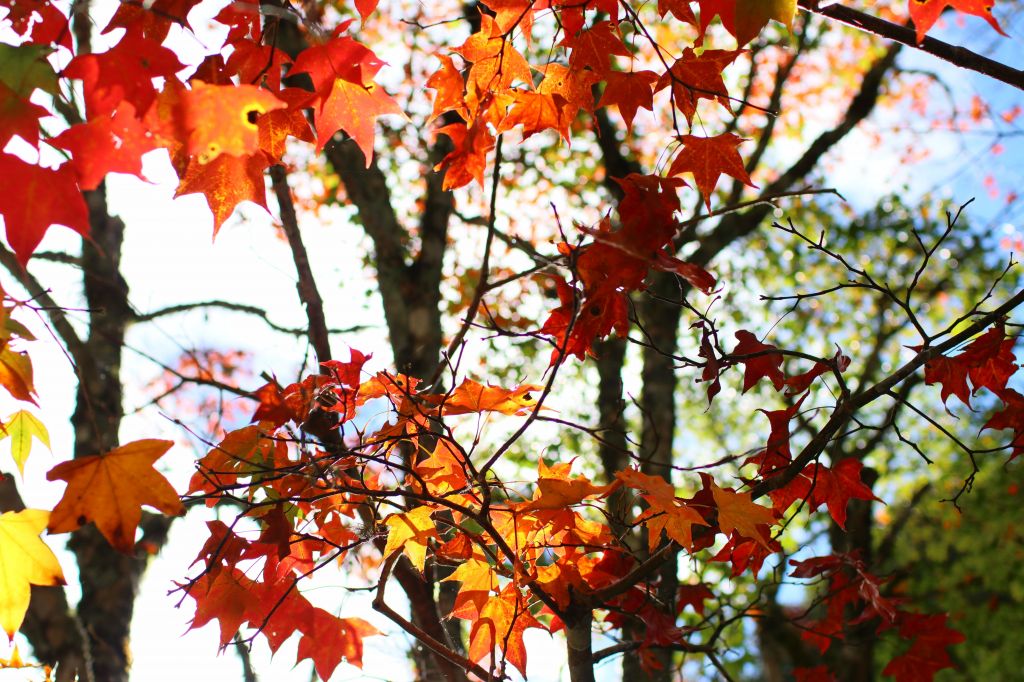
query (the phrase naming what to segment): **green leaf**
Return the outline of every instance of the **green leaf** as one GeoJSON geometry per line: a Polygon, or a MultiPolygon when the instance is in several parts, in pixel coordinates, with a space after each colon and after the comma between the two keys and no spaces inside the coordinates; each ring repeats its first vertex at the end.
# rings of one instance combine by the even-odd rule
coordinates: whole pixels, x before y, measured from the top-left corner
{"type": "Polygon", "coordinates": [[[59,92],[57,74],[45,58],[53,51],[50,47],[28,45],[12,46],[0,43],[0,80],[20,97],[27,98],[37,87],[55,96],[59,92]]]}

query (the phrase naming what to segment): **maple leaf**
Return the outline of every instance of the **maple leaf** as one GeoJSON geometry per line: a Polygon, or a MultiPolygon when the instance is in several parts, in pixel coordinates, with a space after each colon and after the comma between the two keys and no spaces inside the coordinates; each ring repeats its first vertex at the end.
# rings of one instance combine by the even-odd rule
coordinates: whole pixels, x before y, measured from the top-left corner
{"type": "Polygon", "coordinates": [[[0,81],[17,96],[27,100],[37,88],[53,95],[59,94],[58,76],[46,58],[53,50],[49,47],[34,45],[12,46],[0,42],[0,81]]]}
{"type": "MultiPolygon", "coordinates": [[[[57,43],[68,50],[72,50],[71,32],[68,28],[68,18],[53,4],[45,0],[19,0],[15,2],[5,2],[3,6],[8,12],[4,19],[16,33],[27,40],[28,45],[48,46],[52,43],[57,43]]],[[[4,59],[0,58],[0,64],[4,59]]]]}
{"type": "Polygon", "coordinates": [[[227,646],[239,631],[242,624],[249,619],[247,614],[257,605],[256,596],[253,592],[253,581],[248,578],[238,569],[232,566],[228,566],[205,573],[189,587],[186,593],[196,601],[196,612],[189,626],[189,630],[202,627],[214,619],[219,620],[220,632],[219,644],[222,650],[227,646]]]}
{"type": "Polygon", "coordinates": [[[723,26],[736,38],[739,45],[744,45],[758,36],[769,21],[773,19],[783,24],[791,30],[797,7],[797,0],[697,0],[700,10],[700,29],[702,36],[716,14],[720,17],[723,26]]]}
{"type": "Polygon", "coordinates": [[[470,634],[469,658],[479,662],[492,653],[496,647],[500,648],[509,662],[525,676],[526,670],[527,653],[523,640],[523,632],[529,628],[537,628],[546,629],[530,612],[514,584],[509,584],[497,595],[488,600],[480,612],[478,619],[473,622],[470,634]]]}
{"type": "MultiPolygon", "coordinates": [[[[552,61],[540,68],[543,78],[537,86],[537,92],[541,94],[559,96],[561,119],[566,125],[571,124],[580,110],[594,113],[594,86],[601,78],[590,70],[574,70],[552,61]]],[[[563,137],[567,137],[567,132],[563,137]]]]}
{"type": "Polygon", "coordinates": [[[892,676],[899,682],[915,682],[932,679],[939,670],[956,667],[947,650],[948,646],[964,642],[965,638],[963,634],[947,626],[948,614],[918,614],[904,612],[900,614],[899,633],[902,638],[913,640],[910,648],[904,653],[892,659],[885,668],[882,674],[892,676]]]}
{"type": "Polygon", "coordinates": [[[67,584],[56,557],[38,536],[46,526],[51,513],[44,510],[26,509],[18,512],[6,512],[0,515],[0,625],[11,640],[21,625],[29,604],[31,585],[51,586],[67,584]]]}
{"type": "Polygon", "coordinates": [[[430,516],[433,511],[430,507],[423,505],[404,513],[391,514],[383,521],[389,528],[387,543],[383,553],[385,558],[401,548],[415,567],[422,571],[424,567],[428,541],[432,539],[439,539],[435,525],[430,516]]]}
{"type": "Polygon", "coordinates": [[[507,34],[517,27],[529,41],[534,15],[533,7],[535,0],[481,0],[481,3],[494,13],[494,20],[498,30],[503,34],[507,34]]]}
{"type": "Polygon", "coordinates": [[[287,107],[286,103],[265,89],[250,85],[209,85],[199,81],[194,81],[191,90],[183,94],[180,103],[182,124],[188,135],[186,146],[187,154],[197,157],[199,164],[209,163],[223,154],[235,156],[247,156],[256,152],[259,146],[259,118],[268,112],[287,107]]]}
{"type": "MultiPolygon", "coordinates": [[[[302,51],[296,58],[290,71],[291,74],[307,73],[312,80],[315,92],[323,99],[329,97],[337,80],[341,79],[357,85],[369,85],[384,64],[369,48],[348,36],[336,36],[324,44],[311,46],[302,51]]],[[[335,30],[339,32],[347,28],[350,22],[345,22],[335,30]]]]}
{"type": "Polygon", "coordinates": [[[142,178],[142,165],[140,155],[157,148],[156,141],[143,124],[136,118],[134,108],[129,102],[123,102],[112,115],[100,115],[85,123],[74,125],[52,140],[53,145],[70,151],[72,155],[70,164],[77,174],[79,186],[84,190],[92,190],[98,187],[108,172],[128,173],[142,178]]]}
{"type": "Polygon", "coordinates": [[[27,353],[19,352],[11,349],[8,345],[4,344],[0,349],[0,385],[7,389],[10,394],[19,400],[37,404],[34,398],[35,390],[33,384],[33,373],[31,360],[27,353]]]}
{"type": "Polygon", "coordinates": [[[37,439],[48,448],[50,448],[49,434],[44,424],[36,417],[26,410],[20,410],[7,417],[0,431],[0,440],[10,437],[11,441],[11,454],[20,472],[24,474],[24,464],[30,454],[33,439],[37,439]]]}
{"type": "Polygon", "coordinates": [[[156,99],[156,91],[152,81],[158,77],[174,81],[176,72],[184,68],[174,52],[154,41],[143,37],[140,33],[129,32],[113,47],[106,52],[80,55],[76,56],[64,70],[63,75],[69,78],[82,80],[86,106],[86,112],[89,119],[115,111],[122,102],[126,101],[133,105],[136,111],[145,112],[156,99]]]}
{"type": "Polygon", "coordinates": [[[751,187],[756,187],[750,180],[736,147],[745,140],[732,133],[725,133],[711,138],[686,135],[678,137],[683,147],[674,159],[668,172],[669,175],[677,175],[687,171],[692,173],[698,190],[703,194],[707,210],[711,212],[710,198],[721,175],[726,174],[751,187]]]}
{"type": "MultiPolygon", "coordinates": [[[[0,186],[20,188],[18,192],[0,192],[0,214],[4,218],[7,240],[21,264],[25,265],[51,225],[57,224],[66,226],[87,237],[89,231],[89,217],[87,208],[76,183],[74,172],[68,163],[52,170],[26,163],[16,156],[0,152],[0,186]]],[[[16,394],[19,399],[27,399],[16,394]]]]}
{"type": "Polygon", "coordinates": [[[299,629],[303,634],[298,646],[296,663],[308,658],[313,660],[315,670],[322,680],[328,680],[342,660],[358,668],[362,668],[363,637],[381,634],[376,628],[361,618],[340,618],[320,608],[314,608],[306,619],[299,624],[299,629]]]}
{"type": "Polygon", "coordinates": [[[514,104],[512,109],[505,117],[498,129],[499,134],[508,130],[519,124],[523,124],[523,139],[528,138],[536,133],[551,129],[557,130],[568,143],[569,139],[569,121],[562,118],[562,108],[566,101],[560,94],[543,94],[538,92],[524,91],[516,91],[514,95],[514,104]]]}
{"type": "MultiPolygon", "coordinates": [[[[449,439],[439,438],[430,456],[414,464],[414,469],[420,478],[427,484],[428,492],[434,495],[442,495],[457,490],[462,490],[470,484],[466,474],[465,455],[456,448],[449,439]]],[[[419,482],[414,477],[410,477],[410,482],[414,487],[419,482]]]]}
{"type": "Polygon", "coordinates": [[[648,475],[632,469],[616,472],[616,479],[631,488],[645,490],[647,494],[641,496],[650,506],[636,520],[645,524],[648,529],[649,550],[653,553],[657,548],[663,531],[667,538],[688,549],[693,548],[692,525],[708,525],[707,521],[695,510],[676,498],[674,487],[667,481],[660,477],[648,475]]]}
{"type": "Polygon", "coordinates": [[[603,498],[621,486],[622,482],[617,480],[607,485],[594,485],[586,476],[569,477],[569,468],[549,468],[541,458],[539,466],[539,477],[533,499],[523,505],[522,510],[561,509],[580,503],[586,499],[603,498]]]}
{"type": "Polygon", "coordinates": [[[311,104],[315,96],[304,90],[293,88],[287,88],[276,93],[277,98],[287,103],[287,108],[272,110],[258,117],[257,121],[258,131],[259,147],[273,162],[280,162],[286,150],[286,141],[289,136],[310,143],[315,139],[303,109],[311,104]]]}
{"type": "Polygon", "coordinates": [[[38,144],[40,127],[40,119],[50,114],[46,109],[29,101],[27,97],[21,97],[5,83],[0,80],[0,149],[2,149],[12,137],[17,136],[36,148],[38,144]]]}
{"type": "Polygon", "coordinates": [[[241,83],[253,85],[263,85],[279,95],[283,67],[291,62],[290,57],[282,51],[269,45],[265,45],[255,41],[243,39],[233,43],[233,50],[225,65],[226,73],[237,77],[241,83]]]}
{"type": "Polygon", "coordinates": [[[212,494],[207,501],[209,507],[216,503],[216,492],[234,484],[239,476],[251,476],[260,472],[272,471],[279,453],[282,449],[272,436],[269,423],[261,422],[228,433],[221,442],[211,449],[198,463],[198,471],[191,477],[188,492],[205,491],[212,494]]]}
{"type": "Polygon", "coordinates": [[[1002,29],[992,13],[993,0],[908,0],[910,17],[913,21],[916,32],[916,40],[919,45],[924,39],[927,32],[936,22],[942,13],[947,7],[951,7],[960,12],[983,18],[988,22],[990,26],[1003,36],[1008,36],[1002,29]]]}
{"type": "Polygon", "coordinates": [[[1005,389],[998,394],[1004,405],[1003,409],[997,412],[983,425],[982,429],[1013,429],[1012,452],[1009,462],[1024,453],[1024,396],[1012,389],[1005,389]]]}
{"type": "Polygon", "coordinates": [[[659,78],[657,74],[648,70],[633,72],[610,71],[606,76],[606,85],[598,107],[616,106],[626,125],[627,132],[631,132],[633,123],[637,110],[641,108],[653,111],[653,87],[659,78]]]}
{"type": "Polygon", "coordinates": [[[463,44],[454,50],[472,64],[467,75],[466,89],[467,93],[466,100],[469,109],[475,112],[485,100],[491,99],[490,93],[502,92],[511,87],[516,81],[529,85],[533,82],[529,65],[520,52],[513,47],[512,41],[506,40],[492,17],[486,14],[481,14],[481,29],[470,36],[463,44]]]}
{"type": "Polygon", "coordinates": [[[459,112],[464,118],[468,118],[468,114],[465,110],[464,89],[465,82],[462,73],[455,65],[451,57],[439,54],[437,58],[441,61],[441,66],[425,81],[425,86],[436,91],[431,117],[431,121],[449,110],[459,112]]]}
{"type": "Polygon", "coordinates": [[[442,396],[429,396],[430,400],[439,403],[445,415],[453,415],[491,411],[507,415],[526,415],[534,409],[545,386],[533,384],[523,384],[511,389],[506,389],[499,386],[481,384],[466,377],[459,386],[451,391],[450,395],[442,396]]]}
{"type": "Polygon", "coordinates": [[[148,505],[168,515],[184,514],[184,508],[170,483],[153,468],[153,464],[169,450],[174,443],[165,440],[145,439],[126,444],[102,455],[82,457],[59,464],[48,472],[47,480],[65,480],[68,485],[50,518],[48,528],[51,533],[70,532],[89,522],[94,522],[97,528],[114,548],[130,554],[134,546],[136,529],[141,518],[141,506],[148,505]]]}
{"type": "Polygon", "coordinates": [[[371,83],[366,86],[342,79],[336,79],[330,93],[314,113],[314,124],[316,128],[317,152],[321,151],[339,129],[351,136],[363,153],[368,168],[372,161],[376,118],[390,114],[405,116],[395,100],[378,85],[371,83]]]}
{"type": "Polygon", "coordinates": [[[776,347],[759,341],[750,331],[740,330],[734,333],[738,343],[733,351],[732,355],[751,355],[756,356],[739,360],[745,367],[743,389],[744,394],[762,378],[769,377],[776,390],[780,390],[785,384],[785,377],[781,369],[783,358],[782,354],[776,352],[776,347]]]}
{"type": "Polygon", "coordinates": [[[763,546],[767,547],[772,538],[765,527],[775,524],[776,520],[772,510],[752,502],[750,493],[740,493],[718,487],[713,480],[707,479],[718,511],[718,525],[727,536],[734,531],[743,537],[755,540],[763,546]]]}
{"type": "MultiPolygon", "coordinates": [[[[971,391],[967,384],[968,377],[975,388],[973,393],[984,387],[998,394],[1005,388],[1010,377],[1018,368],[1013,351],[1015,338],[1005,336],[1005,322],[1000,322],[975,339],[954,357],[938,356],[925,363],[925,385],[942,384],[941,397],[944,404],[950,395],[955,395],[966,405],[970,406],[971,391]]],[[[919,345],[912,350],[921,350],[919,345]]]]}
{"type": "Polygon", "coordinates": [[[684,116],[691,127],[697,103],[700,99],[710,99],[716,101],[728,109],[730,101],[722,75],[723,70],[746,50],[704,50],[699,56],[692,48],[686,47],[681,55],[665,73],[661,75],[656,85],[655,92],[670,87],[674,105],[684,116]]]}
{"type": "Polygon", "coordinates": [[[197,193],[203,194],[213,214],[213,231],[214,237],[241,201],[249,201],[267,210],[263,171],[270,163],[262,151],[250,156],[235,156],[223,154],[208,163],[201,163],[196,160],[188,162],[175,196],[197,193]]]}
{"type": "Polygon", "coordinates": [[[474,547],[470,557],[459,562],[457,568],[443,581],[459,581],[461,585],[457,595],[450,616],[468,620],[476,620],[484,607],[491,597],[491,592],[499,588],[497,576],[492,567],[486,560],[481,549],[474,547]]]}
{"type": "Polygon", "coordinates": [[[125,28],[130,33],[141,33],[144,37],[157,43],[162,43],[173,25],[188,27],[187,15],[202,0],[154,0],[148,4],[121,3],[102,33],[106,34],[118,28],[125,28]]]}
{"type": "Polygon", "coordinates": [[[495,139],[485,123],[478,119],[470,128],[460,122],[452,123],[437,129],[436,133],[447,135],[452,141],[454,148],[433,170],[445,170],[443,185],[445,190],[461,187],[474,180],[483,187],[487,155],[495,146],[495,139]]]}
{"type": "Polygon", "coordinates": [[[571,69],[578,70],[588,67],[602,78],[610,71],[610,61],[613,55],[631,56],[618,33],[617,23],[606,21],[599,21],[590,27],[573,35],[567,33],[560,45],[571,49],[569,64],[571,69]]]}

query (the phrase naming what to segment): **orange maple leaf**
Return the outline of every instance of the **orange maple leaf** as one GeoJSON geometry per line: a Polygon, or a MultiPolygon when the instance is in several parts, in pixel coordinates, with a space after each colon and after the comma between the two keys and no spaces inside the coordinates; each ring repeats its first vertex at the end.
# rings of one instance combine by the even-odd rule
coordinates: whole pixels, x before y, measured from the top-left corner
{"type": "Polygon", "coordinates": [[[491,597],[491,592],[498,588],[497,576],[490,563],[488,563],[482,550],[474,546],[470,558],[459,563],[455,571],[443,580],[448,581],[458,581],[462,583],[454,602],[450,616],[461,619],[474,620],[478,618],[482,610],[491,597]]]}
{"type": "Polygon", "coordinates": [[[129,554],[134,546],[136,529],[141,518],[141,506],[148,505],[168,515],[184,514],[184,508],[167,479],[153,468],[153,464],[169,450],[174,443],[165,440],[145,439],[126,444],[102,455],[83,457],[59,464],[48,472],[47,480],[65,480],[68,484],[63,496],[54,509],[49,520],[48,528],[51,533],[70,532],[91,521],[114,548],[129,554]]]}
{"type": "Polygon", "coordinates": [[[499,647],[509,662],[525,676],[527,655],[522,633],[528,628],[537,628],[546,629],[531,613],[519,592],[511,582],[497,595],[488,600],[480,612],[479,618],[473,622],[470,635],[469,656],[471,660],[480,661],[493,653],[495,647],[499,647]]]}
{"type": "Polygon", "coordinates": [[[250,85],[209,85],[199,81],[193,81],[191,90],[182,94],[180,105],[184,128],[188,134],[186,149],[188,154],[197,157],[199,163],[209,163],[223,154],[235,156],[249,156],[259,149],[259,118],[268,112],[284,108],[288,105],[265,89],[250,85]]]}
{"type": "Polygon", "coordinates": [[[442,410],[445,415],[453,415],[491,411],[507,415],[524,415],[529,413],[536,405],[544,387],[533,384],[524,384],[512,389],[506,389],[499,386],[484,385],[467,378],[447,397],[432,396],[432,401],[442,404],[442,410]]]}
{"type": "Polygon", "coordinates": [[[630,469],[616,472],[616,478],[628,487],[647,491],[642,497],[650,506],[636,520],[647,525],[649,546],[651,553],[657,549],[662,533],[682,547],[689,548],[693,546],[692,525],[708,525],[699,512],[677,499],[674,487],[667,481],[657,476],[652,476],[630,469]]]}
{"type": "Polygon", "coordinates": [[[539,477],[533,499],[523,505],[522,510],[561,509],[580,503],[584,500],[604,497],[623,485],[619,479],[608,485],[594,485],[586,476],[568,477],[569,467],[548,468],[542,459],[540,460],[539,477]]]}
{"type": "Polygon", "coordinates": [[[265,154],[258,152],[250,156],[235,156],[224,154],[207,163],[201,163],[196,159],[188,162],[175,196],[196,193],[203,194],[213,214],[214,223],[213,228],[214,237],[241,201],[250,201],[267,210],[263,170],[270,164],[265,154]]]}
{"type": "Polygon", "coordinates": [[[718,509],[718,525],[727,536],[734,531],[741,536],[755,540],[764,547],[768,547],[771,539],[766,527],[775,524],[776,520],[771,509],[753,503],[750,493],[740,493],[718,487],[713,481],[709,481],[713,497],[718,509]]]}

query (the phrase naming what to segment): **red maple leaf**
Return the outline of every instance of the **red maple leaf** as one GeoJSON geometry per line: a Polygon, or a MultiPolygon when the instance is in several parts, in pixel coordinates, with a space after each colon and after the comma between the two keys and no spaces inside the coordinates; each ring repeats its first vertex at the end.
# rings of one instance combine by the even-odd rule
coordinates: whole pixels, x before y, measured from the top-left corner
{"type": "Polygon", "coordinates": [[[721,175],[725,173],[751,187],[756,187],[750,180],[736,147],[745,140],[732,133],[725,133],[709,138],[683,134],[679,139],[684,146],[673,161],[668,172],[670,176],[688,172],[692,173],[698,190],[703,194],[707,210],[711,212],[710,198],[721,175]]]}
{"type": "Polygon", "coordinates": [[[141,155],[158,147],[154,137],[136,117],[134,107],[125,101],[112,115],[100,115],[85,123],[74,125],[52,140],[52,145],[69,150],[72,154],[70,164],[77,174],[80,187],[84,190],[91,190],[98,187],[108,172],[127,173],[142,177],[141,155]]]}
{"type": "Polygon", "coordinates": [[[660,78],[656,86],[656,92],[670,86],[674,104],[691,126],[698,100],[711,99],[729,108],[728,92],[722,77],[722,71],[746,50],[705,50],[699,55],[690,47],[684,49],[683,54],[660,78]]]}
{"type": "MultiPolygon", "coordinates": [[[[314,90],[324,99],[330,96],[335,80],[342,79],[361,85],[370,84],[384,64],[368,47],[347,36],[337,36],[323,45],[311,46],[301,52],[296,58],[290,72],[294,74],[307,72],[313,82],[314,90]]],[[[335,32],[336,34],[347,28],[351,21],[343,23],[335,32]]]]}
{"type": "Polygon", "coordinates": [[[909,0],[909,12],[914,24],[916,32],[916,39],[919,44],[923,41],[926,33],[935,23],[941,14],[947,7],[951,7],[960,12],[984,18],[1000,35],[1007,35],[1001,28],[992,13],[993,2],[989,0],[909,0]]]}
{"type": "Polygon", "coordinates": [[[631,132],[632,123],[639,108],[653,110],[653,87],[659,76],[652,71],[644,70],[635,72],[626,72],[612,71],[607,74],[605,90],[598,106],[604,107],[613,105],[617,107],[627,127],[627,131],[631,132]]]}
{"type": "Polygon", "coordinates": [[[1012,452],[1009,462],[1024,452],[1024,396],[1012,389],[1005,389],[999,393],[999,397],[1004,403],[1003,409],[993,415],[984,425],[981,429],[1013,429],[1012,452]]]}
{"type": "Polygon", "coordinates": [[[55,224],[64,225],[87,237],[89,230],[89,217],[88,210],[77,185],[74,172],[69,164],[65,164],[54,170],[26,163],[16,156],[0,153],[0,186],[20,188],[18,192],[0,192],[0,214],[4,219],[7,241],[24,266],[50,226],[55,224]]]}
{"type": "Polygon", "coordinates": [[[930,681],[939,670],[955,667],[946,648],[965,641],[965,635],[947,626],[948,614],[921,614],[902,612],[899,615],[899,633],[902,638],[912,640],[910,648],[904,653],[892,659],[883,670],[883,675],[893,676],[897,682],[915,682],[930,681]]]}
{"type": "MultiPolygon", "coordinates": [[[[983,387],[997,394],[1005,388],[1009,378],[1018,369],[1013,352],[1015,337],[1005,337],[1005,323],[1000,322],[975,339],[959,354],[953,357],[939,356],[928,361],[925,365],[925,381],[928,386],[938,382],[942,386],[941,397],[944,403],[950,395],[955,395],[966,405],[970,405],[971,391],[967,384],[968,377],[974,386],[973,394],[983,387]]],[[[921,347],[911,347],[917,351],[921,347]]]]}
{"type": "Polygon", "coordinates": [[[308,658],[313,660],[315,669],[320,678],[326,680],[330,678],[334,671],[343,659],[350,664],[362,668],[363,637],[380,634],[378,630],[363,619],[357,618],[340,618],[320,608],[314,608],[306,619],[299,623],[298,628],[303,635],[299,642],[296,663],[308,658]]]}
{"type": "Polygon", "coordinates": [[[753,357],[737,360],[745,366],[743,389],[744,394],[762,378],[769,377],[776,390],[780,390],[785,383],[785,377],[781,369],[783,357],[777,350],[775,346],[762,343],[750,331],[740,330],[735,333],[738,343],[732,354],[737,355],[753,355],[753,357]]]}
{"type": "Polygon", "coordinates": [[[404,115],[396,101],[379,86],[373,83],[366,86],[342,79],[337,79],[328,95],[314,114],[314,124],[316,128],[317,150],[319,152],[340,128],[352,137],[363,153],[368,168],[372,161],[376,117],[388,114],[404,115]]]}
{"type": "Polygon", "coordinates": [[[445,170],[443,185],[445,190],[461,187],[474,180],[483,187],[487,156],[495,144],[495,139],[484,121],[477,119],[471,127],[461,122],[452,123],[437,129],[437,134],[444,134],[452,140],[454,148],[442,161],[435,166],[435,170],[445,170]]]}
{"type": "Polygon", "coordinates": [[[607,21],[598,21],[594,25],[575,34],[567,34],[560,45],[571,49],[569,64],[571,69],[578,70],[588,67],[602,77],[610,71],[610,61],[613,55],[631,56],[618,33],[617,24],[607,21]]]}
{"type": "Polygon", "coordinates": [[[175,53],[156,42],[136,33],[127,33],[114,47],[104,53],[77,55],[64,70],[63,75],[70,78],[82,80],[86,106],[86,112],[89,119],[115,111],[123,100],[131,103],[139,113],[147,111],[157,96],[152,79],[159,77],[174,81],[175,73],[183,68],[175,53]]]}
{"type": "Polygon", "coordinates": [[[137,33],[157,43],[162,43],[167,36],[172,25],[188,27],[187,15],[202,0],[155,0],[148,4],[128,2],[120,3],[117,10],[103,31],[104,35],[118,28],[125,28],[130,33],[137,33]]]}

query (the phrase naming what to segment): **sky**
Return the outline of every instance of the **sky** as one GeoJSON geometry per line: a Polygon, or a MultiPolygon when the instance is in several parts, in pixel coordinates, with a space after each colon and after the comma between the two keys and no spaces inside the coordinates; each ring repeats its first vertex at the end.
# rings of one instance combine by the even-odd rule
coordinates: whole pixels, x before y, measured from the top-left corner
{"type": "MultiPolygon", "coordinates": [[[[125,175],[108,178],[111,210],[128,224],[123,261],[133,303],[142,313],[176,302],[206,300],[212,295],[266,308],[278,323],[298,327],[304,325],[286,245],[277,237],[271,216],[257,206],[245,205],[212,241],[212,219],[199,194],[173,200],[173,175],[164,153],[148,154],[145,165],[146,182],[125,175]]],[[[181,594],[167,594],[189,571],[189,565],[205,538],[205,515],[195,513],[174,523],[168,545],[145,575],[133,628],[133,681],[241,679],[241,664],[232,652],[217,656],[217,623],[188,634],[192,600],[176,609],[181,594]]],[[[934,189],[959,203],[973,196],[988,197],[985,163],[967,164],[961,137],[951,135],[943,142],[934,142],[935,162],[885,176],[878,168],[898,168],[897,159],[855,153],[865,140],[854,134],[844,145],[842,165],[832,170],[829,182],[856,204],[907,184],[915,195],[934,189]]],[[[358,228],[330,215],[304,219],[303,235],[321,281],[339,284],[322,288],[333,320],[367,328],[346,337],[351,346],[376,353],[369,370],[384,369],[389,361],[379,309],[341,284],[364,270],[358,256],[366,242],[358,228]]],[[[66,359],[53,344],[42,341],[32,347],[42,414],[52,436],[52,454],[40,449],[30,457],[24,480],[41,481],[47,470],[70,455],[72,436],[66,417],[72,412],[74,378],[66,359]]],[[[411,680],[397,628],[373,612],[366,597],[344,591],[336,573],[312,585],[318,604],[368,619],[389,636],[367,638],[364,671],[342,664],[332,680],[411,680]]],[[[123,374],[145,380],[157,374],[157,367],[134,349],[167,361],[187,347],[225,345],[224,332],[197,313],[165,319],[130,333],[123,374]]],[[[266,371],[290,380],[305,349],[291,338],[269,332],[258,322],[235,314],[229,343],[259,357],[255,372],[266,371]]],[[[262,680],[306,680],[311,674],[309,661],[294,667],[295,637],[271,659],[263,644],[256,645],[252,658],[262,680]]],[[[559,646],[548,645],[548,635],[528,631],[529,679],[544,682],[566,679],[559,646]]],[[[998,110],[1011,106],[1020,92],[949,68],[943,72],[958,98],[978,92],[998,110]]],[[[127,418],[121,434],[123,443],[141,437],[165,437],[184,442],[189,438],[170,422],[148,409],[127,418]]],[[[186,490],[195,453],[181,444],[161,461],[165,473],[178,490],[186,490]]],[[[977,47],[1000,43],[995,56],[1020,66],[1020,26],[1009,26],[1013,41],[978,31],[968,31],[977,47]]],[[[67,302],[77,288],[73,274],[53,265],[39,264],[38,275],[67,302]]],[[[23,486],[28,506],[51,508],[60,497],[57,486],[23,486]]],[[[40,249],[76,251],[77,239],[66,230],[53,229],[40,249]]],[[[68,577],[71,600],[77,599],[74,561],[57,538],[50,538],[68,577]]],[[[1007,136],[1002,159],[1024,158],[1024,137],[1007,136]]],[[[1009,235],[1018,235],[1020,214],[1011,214],[998,227],[1009,235]]],[[[906,66],[936,68],[933,60],[911,54],[904,56],[906,66]]],[[[980,214],[998,216],[995,200],[977,202],[980,214]]],[[[139,391],[127,395],[127,410],[145,404],[145,396],[139,391]]],[[[40,320],[23,319],[44,341],[49,335],[40,320]]],[[[617,661],[601,668],[600,679],[615,679],[617,661]]],[[[964,29],[953,22],[945,29],[953,40],[964,35],[964,29]]],[[[0,468],[11,469],[4,444],[0,443],[0,468]]],[[[0,400],[0,414],[5,415],[20,407],[0,400]]],[[[198,47],[183,40],[180,47],[186,55],[198,47]]],[[[401,594],[389,592],[389,601],[401,604],[401,594]]],[[[12,679],[0,670],[0,682],[12,679]]],[[[969,27],[986,25],[968,20],[969,27]]]]}

